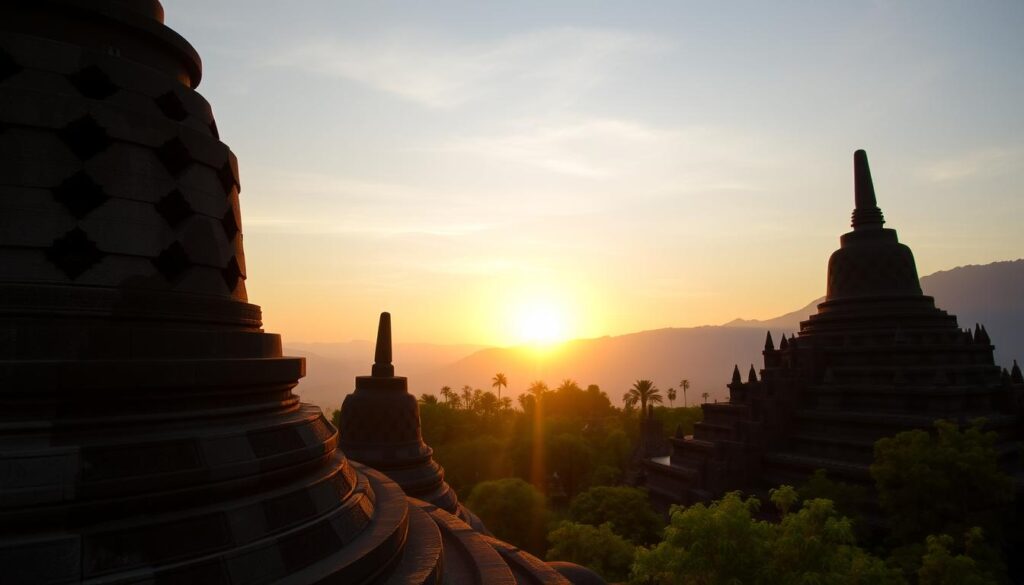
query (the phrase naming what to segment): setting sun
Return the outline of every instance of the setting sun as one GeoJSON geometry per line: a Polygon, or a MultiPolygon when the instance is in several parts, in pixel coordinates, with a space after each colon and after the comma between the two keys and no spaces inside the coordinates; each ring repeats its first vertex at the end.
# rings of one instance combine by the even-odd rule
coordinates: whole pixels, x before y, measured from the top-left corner
{"type": "Polygon", "coordinates": [[[550,303],[535,302],[521,306],[516,317],[517,332],[521,341],[534,344],[548,344],[563,341],[566,334],[565,320],[562,312],[550,303]]]}

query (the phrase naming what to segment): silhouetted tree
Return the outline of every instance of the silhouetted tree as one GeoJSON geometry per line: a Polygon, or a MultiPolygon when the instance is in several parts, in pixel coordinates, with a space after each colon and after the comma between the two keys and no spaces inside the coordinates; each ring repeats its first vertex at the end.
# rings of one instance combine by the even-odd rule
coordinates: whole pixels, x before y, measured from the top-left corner
{"type": "Polygon", "coordinates": [[[687,392],[690,387],[690,383],[688,379],[682,379],[679,385],[683,392],[684,402],[684,407],[687,407],[687,392]]]}
{"type": "Polygon", "coordinates": [[[455,407],[453,404],[458,397],[454,392],[450,386],[443,386],[440,391],[440,394],[444,400],[446,405],[450,407],[455,407]]]}
{"type": "Polygon", "coordinates": [[[422,404],[431,404],[435,405],[438,404],[438,398],[434,395],[430,393],[425,393],[420,397],[419,402],[422,404]]]}
{"type": "Polygon", "coordinates": [[[675,388],[671,387],[667,389],[666,394],[670,402],[670,407],[674,408],[674,400],[676,399],[677,395],[675,388]]]}
{"type": "Polygon", "coordinates": [[[641,415],[646,411],[648,403],[657,404],[662,404],[662,398],[659,391],[651,380],[642,379],[636,381],[631,389],[626,392],[623,399],[627,407],[634,408],[639,402],[641,409],[641,415]]]}
{"type": "Polygon", "coordinates": [[[706,404],[709,397],[709,393],[708,392],[704,392],[703,394],[702,392],[702,397],[705,404],[706,404]]]}
{"type": "Polygon", "coordinates": [[[503,387],[507,387],[508,385],[507,379],[504,373],[498,372],[492,380],[492,387],[497,388],[497,396],[500,402],[501,396],[501,391],[503,387]]]}

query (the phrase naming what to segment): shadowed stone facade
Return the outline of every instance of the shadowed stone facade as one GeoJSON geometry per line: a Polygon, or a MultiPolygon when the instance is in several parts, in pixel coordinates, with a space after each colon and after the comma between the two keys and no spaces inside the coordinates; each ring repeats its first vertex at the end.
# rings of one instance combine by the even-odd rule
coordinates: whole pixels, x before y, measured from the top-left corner
{"type": "Polygon", "coordinates": [[[999,433],[1005,466],[1016,474],[1018,490],[1023,483],[1019,467],[1024,382],[1019,375],[1002,370],[993,363],[993,346],[984,327],[961,329],[955,317],[935,307],[933,298],[922,294],[911,249],[899,242],[895,230],[883,228],[884,218],[877,204],[866,154],[859,150],[854,154],[855,200],[851,231],[841,237],[841,247],[829,258],[826,300],[818,306],[818,312],[801,323],[799,334],[780,340],[778,348],[768,333],[760,378],[752,366],[745,382],[737,366],[732,375],[729,402],[703,405],[704,421],[696,424],[693,435],[671,437],[672,455],[645,460],[646,486],[659,504],[701,502],[735,489],[755,490],[785,483],[798,485],[819,468],[834,478],[867,485],[875,440],[911,429],[931,429],[936,418],[964,422],[984,416],[988,428],[999,433]]]}
{"type": "MultiPolygon", "coordinates": [[[[568,583],[555,569],[509,545],[479,533],[448,511],[461,512],[420,440],[417,462],[426,466],[423,491],[408,482],[410,494],[381,471],[350,461],[339,447],[339,434],[316,407],[300,403],[293,389],[304,373],[303,359],[282,356],[279,336],[262,331],[260,308],[247,302],[237,162],[220,138],[208,103],[195,91],[203,69],[196,51],[163,23],[163,9],[157,0],[35,0],[0,3],[0,580],[6,585],[37,583],[243,584],[256,583],[568,583]]],[[[419,437],[418,420],[394,419],[392,423],[419,437]]],[[[404,483],[408,478],[389,467],[387,454],[372,460],[404,483]]]]}

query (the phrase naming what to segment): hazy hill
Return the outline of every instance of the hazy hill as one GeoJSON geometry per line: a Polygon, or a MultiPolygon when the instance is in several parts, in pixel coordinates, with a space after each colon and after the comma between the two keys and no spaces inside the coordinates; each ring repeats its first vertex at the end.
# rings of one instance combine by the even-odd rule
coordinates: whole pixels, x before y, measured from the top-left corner
{"type": "MultiPolygon", "coordinates": [[[[413,393],[434,392],[445,384],[457,389],[467,384],[488,390],[494,372],[505,372],[510,382],[509,395],[516,396],[534,380],[543,380],[553,387],[566,377],[584,385],[598,383],[615,401],[637,378],[652,378],[661,389],[676,385],[684,377],[690,380],[689,402],[701,401],[701,394],[708,391],[711,400],[724,398],[733,365],[739,363],[744,377],[751,363],[759,367],[766,329],[771,331],[775,339],[798,330],[800,321],[816,311],[820,298],[801,309],[770,320],[735,320],[720,326],[660,329],[610,337],[570,341],[548,355],[519,348],[488,348],[421,344],[397,345],[395,354],[399,374],[409,376],[413,393]]],[[[1010,365],[1012,358],[1024,359],[1024,260],[958,267],[921,278],[923,290],[934,297],[939,307],[958,316],[961,326],[984,323],[997,348],[996,363],[1010,365]]],[[[304,398],[326,407],[336,407],[353,386],[353,377],[368,372],[374,349],[369,341],[331,344],[291,344],[286,351],[308,357],[308,375],[299,388],[304,398]]]]}

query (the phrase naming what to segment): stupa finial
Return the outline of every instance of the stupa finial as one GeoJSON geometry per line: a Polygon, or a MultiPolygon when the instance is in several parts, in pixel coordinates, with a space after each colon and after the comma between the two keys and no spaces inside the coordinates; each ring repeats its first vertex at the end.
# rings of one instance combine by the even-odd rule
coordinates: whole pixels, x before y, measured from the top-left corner
{"type": "Polygon", "coordinates": [[[394,367],[392,364],[392,355],[391,322],[390,313],[386,312],[382,312],[380,316],[377,337],[375,356],[375,362],[372,367],[372,377],[394,377],[394,367]]]}
{"type": "Polygon", "coordinates": [[[855,209],[853,212],[851,225],[855,230],[864,229],[879,229],[885,222],[881,211],[878,207],[870,169],[866,152],[861,149],[854,152],[855,205],[855,209]]]}

